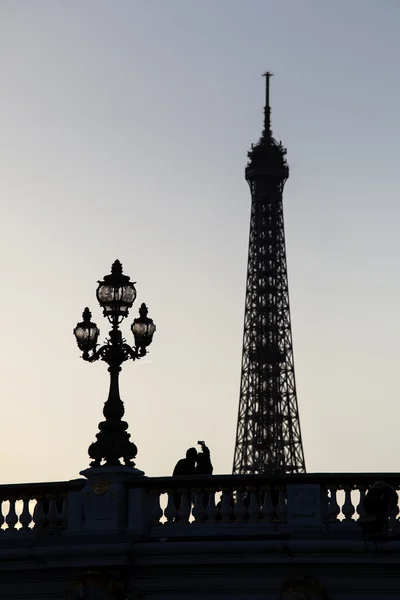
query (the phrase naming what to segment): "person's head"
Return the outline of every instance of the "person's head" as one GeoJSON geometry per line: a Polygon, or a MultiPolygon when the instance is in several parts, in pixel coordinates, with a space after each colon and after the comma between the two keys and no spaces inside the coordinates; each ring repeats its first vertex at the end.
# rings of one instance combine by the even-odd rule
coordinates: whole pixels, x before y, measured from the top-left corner
{"type": "Polygon", "coordinates": [[[196,460],[197,455],[197,451],[196,448],[192,447],[193,448],[189,448],[186,453],[186,458],[190,461],[194,463],[196,460]]]}

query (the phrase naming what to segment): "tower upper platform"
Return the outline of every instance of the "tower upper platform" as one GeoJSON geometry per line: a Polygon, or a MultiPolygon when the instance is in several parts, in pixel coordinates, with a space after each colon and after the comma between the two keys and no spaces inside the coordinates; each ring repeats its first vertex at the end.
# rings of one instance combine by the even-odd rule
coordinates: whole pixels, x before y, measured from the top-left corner
{"type": "Polygon", "coordinates": [[[286,150],[280,141],[278,142],[273,138],[271,127],[271,118],[270,120],[271,111],[269,99],[270,81],[272,74],[268,72],[264,74],[266,81],[266,101],[264,111],[264,129],[261,137],[257,144],[252,145],[248,155],[249,160],[245,172],[246,180],[251,181],[255,179],[259,176],[269,176],[283,180],[287,179],[289,175],[289,170],[286,158],[286,150]]]}

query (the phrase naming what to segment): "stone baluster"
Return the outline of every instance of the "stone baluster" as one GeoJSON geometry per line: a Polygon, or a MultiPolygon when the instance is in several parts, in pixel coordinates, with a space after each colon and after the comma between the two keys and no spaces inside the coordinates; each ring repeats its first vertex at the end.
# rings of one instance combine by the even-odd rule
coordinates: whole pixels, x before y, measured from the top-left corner
{"type": "Polygon", "coordinates": [[[20,524],[21,522],[22,530],[28,530],[29,528],[30,523],[32,522],[32,518],[29,503],[30,505],[30,500],[29,496],[24,496],[23,498],[22,496],[23,505],[23,509],[20,516],[19,520],[20,524]]]}
{"type": "Polygon", "coordinates": [[[236,500],[235,504],[234,511],[235,520],[239,522],[245,521],[247,516],[247,510],[243,502],[243,492],[240,488],[236,493],[236,500]]]}
{"type": "MultiPolygon", "coordinates": [[[[391,526],[395,525],[397,523],[397,519],[399,512],[399,508],[398,503],[397,503],[394,508],[391,512],[389,516],[389,522],[391,526]]],[[[398,491],[397,486],[393,486],[395,489],[397,493],[398,491]]]]}
{"type": "Polygon", "coordinates": [[[345,518],[344,522],[348,524],[354,524],[353,516],[355,512],[355,508],[354,508],[351,496],[351,492],[352,488],[351,485],[345,485],[344,487],[345,495],[345,499],[344,503],[342,507],[342,512],[345,518]]]}
{"type": "Polygon", "coordinates": [[[195,523],[202,523],[205,518],[205,511],[203,507],[203,502],[204,492],[199,489],[193,489],[195,499],[194,504],[192,511],[192,514],[195,520],[195,523]]]}
{"type": "Polygon", "coordinates": [[[272,522],[274,518],[275,511],[272,502],[271,496],[271,492],[269,487],[263,487],[262,489],[264,493],[264,497],[263,502],[261,509],[261,517],[264,522],[272,522]]]}
{"type": "Polygon", "coordinates": [[[177,515],[177,511],[175,507],[175,496],[176,492],[173,490],[167,490],[168,496],[168,500],[167,505],[164,511],[164,515],[167,521],[167,523],[173,523],[177,515]]]}
{"type": "Polygon", "coordinates": [[[60,512],[59,510],[60,518],[60,527],[65,528],[66,528],[67,524],[68,516],[68,494],[64,494],[61,496],[62,500],[62,506],[60,512]]]}
{"type": "Polygon", "coordinates": [[[10,497],[9,500],[9,510],[5,520],[8,527],[7,529],[10,530],[15,530],[15,528],[19,520],[16,511],[16,498],[10,497]]]}
{"type": "Polygon", "coordinates": [[[260,505],[257,488],[248,488],[250,495],[250,502],[248,508],[248,516],[250,522],[257,522],[260,518],[260,505]]]}
{"type": "Polygon", "coordinates": [[[276,507],[276,511],[277,521],[283,523],[285,523],[287,519],[287,511],[285,494],[285,490],[281,488],[279,489],[278,487],[277,491],[279,492],[278,497],[278,502],[276,507]]]}
{"type": "Polygon", "coordinates": [[[191,498],[188,497],[188,491],[184,489],[179,489],[178,492],[181,492],[181,501],[180,506],[178,512],[179,522],[188,522],[191,512],[191,498]]]}
{"type": "Polygon", "coordinates": [[[56,497],[54,496],[49,496],[48,499],[49,502],[48,507],[49,505],[48,511],[46,517],[46,523],[48,527],[52,529],[56,528],[59,522],[59,518],[60,518],[59,514],[57,510],[56,501],[56,497]]]}
{"type": "Polygon", "coordinates": [[[218,510],[215,503],[215,490],[211,488],[206,488],[207,493],[208,491],[209,497],[208,504],[206,510],[206,514],[207,522],[216,522],[218,517],[218,510]]]}
{"type": "Polygon", "coordinates": [[[338,516],[340,513],[340,507],[337,501],[337,489],[334,485],[330,489],[330,498],[328,508],[328,521],[332,523],[334,522],[338,522],[338,516]]]}
{"type": "Polygon", "coordinates": [[[34,510],[33,516],[34,526],[35,529],[40,529],[44,527],[46,519],[46,516],[44,512],[43,503],[43,498],[39,496],[38,496],[36,500],[36,504],[34,510]]]}
{"type": "Polygon", "coordinates": [[[4,530],[3,526],[5,522],[5,518],[3,512],[3,498],[1,498],[0,501],[0,533],[3,532],[4,532],[4,530]]]}
{"type": "Polygon", "coordinates": [[[232,513],[231,502],[230,504],[232,495],[229,489],[223,489],[222,492],[222,498],[221,505],[219,510],[220,522],[227,522],[231,520],[232,513]]]}
{"type": "Polygon", "coordinates": [[[328,521],[329,517],[329,502],[330,500],[327,487],[321,485],[320,488],[321,513],[322,520],[325,524],[328,521]]]}
{"type": "Polygon", "coordinates": [[[150,493],[153,503],[153,508],[151,514],[151,522],[153,526],[162,525],[161,520],[163,516],[163,511],[161,507],[160,502],[161,492],[158,490],[151,490],[150,493]]]}
{"type": "Polygon", "coordinates": [[[363,503],[366,493],[366,487],[361,485],[359,487],[360,497],[359,502],[357,506],[357,513],[359,518],[362,518],[366,516],[366,512],[364,508],[363,503]]]}

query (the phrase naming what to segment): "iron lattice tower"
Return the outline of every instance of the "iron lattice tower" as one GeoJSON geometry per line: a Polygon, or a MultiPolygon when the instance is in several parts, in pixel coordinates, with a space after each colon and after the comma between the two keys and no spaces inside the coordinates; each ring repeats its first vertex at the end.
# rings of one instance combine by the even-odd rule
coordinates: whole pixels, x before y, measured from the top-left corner
{"type": "Polygon", "coordinates": [[[244,173],[252,195],[245,309],[240,397],[233,469],[233,474],[276,473],[301,473],[305,471],[295,380],[289,299],[282,196],[285,183],[289,175],[285,148],[273,138],[270,121],[269,87],[271,74],[266,72],[266,103],[264,111],[264,130],[258,143],[252,146],[248,154],[249,161],[244,173]]]}

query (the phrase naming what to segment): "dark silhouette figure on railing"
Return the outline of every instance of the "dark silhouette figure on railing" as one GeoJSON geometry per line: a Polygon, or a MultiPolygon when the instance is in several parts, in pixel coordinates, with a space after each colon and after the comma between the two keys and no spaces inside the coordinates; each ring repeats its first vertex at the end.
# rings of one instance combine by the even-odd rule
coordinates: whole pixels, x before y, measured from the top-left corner
{"type": "MultiPolygon", "coordinates": [[[[209,448],[206,445],[204,441],[199,441],[198,443],[201,447],[201,452],[197,453],[196,466],[196,475],[212,475],[213,471],[213,467],[211,461],[209,448]]],[[[202,499],[202,505],[205,510],[208,506],[209,500],[209,493],[206,491],[204,491],[202,499]]]]}
{"type": "Polygon", "coordinates": [[[362,503],[366,516],[360,517],[358,523],[363,530],[364,534],[381,535],[388,534],[388,520],[391,514],[395,509],[398,504],[399,496],[393,487],[382,481],[377,481],[371,487],[367,493],[362,503]]]}
{"type": "Polygon", "coordinates": [[[192,447],[187,450],[185,458],[179,460],[176,465],[173,472],[173,476],[190,476],[196,474],[196,459],[198,454],[196,448],[192,447]]]}
{"type": "MultiPolygon", "coordinates": [[[[213,471],[213,467],[211,462],[210,451],[203,440],[198,442],[201,448],[201,452],[197,452],[196,448],[192,447],[187,450],[185,458],[179,460],[176,465],[173,472],[173,476],[211,475],[213,471]]],[[[182,498],[181,492],[174,495],[174,502],[176,510],[179,510],[182,498]]],[[[202,502],[204,509],[208,504],[209,494],[204,491],[202,502]]],[[[190,508],[193,503],[194,499],[190,490],[187,490],[187,495],[189,506],[190,508]]]]}
{"type": "Polygon", "coordinates": [[[213,471],[213,467],[211,461],[209,448],[206,445],[204,441],[199,441],[198,443],[201,447],[201,452],[197,453],[196,462],[196,475],[212,475],[213,471]]]}
{"type": "MultiPolygon", "coordinates": [[[[196,448],[193,447],[188,449],[186,453],[186,457],[178,461],[173,471],[173,476],[190,476],[195,475],[196,471],[196,464],[197,452],[196,448]]],[[[182,498],[182,494],[177,492],[174,496],[174,501],[175,509],[178,511],[180,507],[182,498]]],[[[188,489],[187,496],[189,506],[191,506],[191,493],[188,489]]],[[[176,517],[175,521],[179,521],[179,517],[176,517]]]]}

